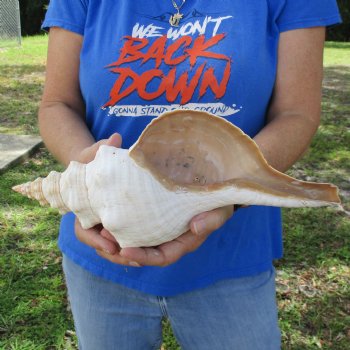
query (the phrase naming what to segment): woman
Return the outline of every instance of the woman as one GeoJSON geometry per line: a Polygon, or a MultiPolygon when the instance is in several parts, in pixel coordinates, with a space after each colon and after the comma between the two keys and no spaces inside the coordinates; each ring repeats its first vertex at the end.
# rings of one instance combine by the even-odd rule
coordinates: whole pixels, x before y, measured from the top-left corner
{"type": "MultiPolygon", "coordinates": [[[[320,117],[323,46],[326,26],[340,21],[335,0],[309,1],[305,4],[303,0],[233,1],[219,0],[214,2],[191,0],[141,1],[51,0],[43,27],[50,28],[46,83],[39,114],[40,130],[47,147],[57,159],[66,165],[72,160],[87,162],[93,159],[101,143],[120,147],[129,148],[152,118],[167,110],[179,108],[202,110],[223,116],[254,138],[268,162],[278,170],[285,171],[304,153],[318,126],[320,117]]],[[[182,349],[280,349],[272,260],[282,257],[281,219],[279,208],[252,206],[234,211],[231,206],[200,214],[191,221],[190,230],[175,240],[156,247],[120,249],[117,243],[102,226],[84,231],[72,214],[65,215],[61,223],[59,245],[64,255],[64,267],[80,349],[158,349],[161,343],[161,318],[168,317],[182,349]]]]}

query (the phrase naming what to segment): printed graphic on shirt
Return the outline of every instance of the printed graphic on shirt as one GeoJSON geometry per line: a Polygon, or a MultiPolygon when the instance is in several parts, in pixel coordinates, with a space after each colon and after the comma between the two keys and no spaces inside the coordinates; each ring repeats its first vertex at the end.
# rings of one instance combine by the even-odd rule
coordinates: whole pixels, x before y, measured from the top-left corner
{"type": "MultiPolygon", "coordinates": [[[[232,59],[220,50],[226,38],[226,34],[220,30],[222,25],[225,21],[233,20],[233,16],[201,16],[199,12],[195,11],[196,15],[189,18],[177,27],[166,26],[162,23],[158,25],[154,17],[149,24],[135,23],[132,29],[131,35],[125,36],[117,59],[106,67],[117,78],[110,92],[110,97],[103,107],[109,109],[108,114],[112,116],[142,116],[146,115],[157,116],[167,111],[178,109],[190,109],[206,111],[217,115],[228,116],[239,112],[242,107],[238,107],[234,104],[228,106],[218,100],[225,96],[232,69],[232,59]],[[145,103],[138,105],[129,105],[122,100],[133,94],[137,94],[145,103]],[[167,104],[151,104],[158,98],[165,98],[167,104]],[[205,100],[216,101],[209,103],[205,100]]],[[[165,17],[161,16],[158,22],[163,22],[165,17]]]]}

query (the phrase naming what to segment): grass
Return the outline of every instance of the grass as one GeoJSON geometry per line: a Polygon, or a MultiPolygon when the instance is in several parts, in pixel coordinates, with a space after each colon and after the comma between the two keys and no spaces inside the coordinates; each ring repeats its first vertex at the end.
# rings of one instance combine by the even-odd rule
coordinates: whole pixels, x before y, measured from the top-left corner
{"type": "MultiPolygon", "coordinates": [[[[39,152],[22,164],[11,169],[0,176],[0,349],[40,350],[67,349],[76,349],[76,340],[72,319],[67,305],[66,292],[61,270],[61,259],[56,244],[59,215],[53,210],[41,207],[35,203],[14,193],[10,190],[13,185],[47,174],[51,170],[61,168],[43,147],[39,152]]],[[[319,209],[284,209],[284,225],[285,257],[276,263],[280,324],[283,336],[283,350],[311,350],[315,349],[345,350],[350,348],[350,254],[349,245],[350,219],[345,213],[323,208],[319,209]]],[[[290,174],[302,179],[332,182],[339,186],[345,210],[350,211],[350,43],[327,43],[325,53],[325,70],[322,124],[308,153],[290,170],[290,174]]],[[[16,134],[38,134],[36,123],[36,113],[44,79],[44,70],[47,41],[45,36],[24,38],[22,48],[13,47],[0,50],[0,132],[16,134]]],[[[164,322],[164,350],[179,350],[168,323],[164,322]]]]}
{"type": "Polygon", "coordinates": [[[0,133],[23,134],[38,134],[38,129],[36,121],[36,115],[43,87],[47,46],[47,36],[35,36],[26,38],[22,42],[22,47],[14,47],[7,49],[0,49],[1,64],[0,75],[0,116],[1,120],[0,129],[0,133]]]}
{"type": "Polygon", "coordinates": [[[324,63],[325,66],[347,65],[348,67],[350,64],[350,59],[349,54],[350,46],[350,42],[326,42],[325,46],[324,63]]]}

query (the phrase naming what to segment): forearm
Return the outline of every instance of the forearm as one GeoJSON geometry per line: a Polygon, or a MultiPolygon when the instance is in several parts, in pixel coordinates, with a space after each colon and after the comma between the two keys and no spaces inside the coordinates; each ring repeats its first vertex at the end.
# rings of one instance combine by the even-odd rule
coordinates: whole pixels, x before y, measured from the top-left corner
{"type": "Polygon", "coordinates": [[[267,125],[256,135],[255,140],[269,164],[278,170],[283,172],[296,162],[307,149],[320,123],[322,75],[322,65],[324,34],[324,28],[317,27],[297,30],[281,33],[279,45],[278,64],[274,91],[267,114],[267,125]]]}
{"type": "Polygon", "coordinates": [[[284,172],[290,168],[305,152],[307,150],[312,138],[317,130],[318,124],[317,118],[307,118],[305,115],[291,112],[286,113],[282,116],[276,118],[266,125],[256,136],[254,140],[258,145],[265,158],[270,165],[279,171],[284,172]]]}
{"type": "Polygon", "coordinates": [[[45,144],[49,150],[57,160],[66,165],[72,160],[76,160],[83,149],[92,145],[95,141],[87,127],[83,118],[78,112],[73,110],[72,108],[61,102],[47,102],[43,101],[39,111],[39,122],[40,132],[45,144]]]}
{"type": "Polygon", "coordinates": [[[95,142],[85,123],[85,106],[81,94],[79,81],[80,54],[83,37],[75,33],[67,31],[63,29],[54,27],[50,29],[49,38],[47,66],[45,87],[39,111],[39,126],[42,137],[49,151],[61,162],[66,165],[72,160],[77,160],[81,151],[95,142]]]}

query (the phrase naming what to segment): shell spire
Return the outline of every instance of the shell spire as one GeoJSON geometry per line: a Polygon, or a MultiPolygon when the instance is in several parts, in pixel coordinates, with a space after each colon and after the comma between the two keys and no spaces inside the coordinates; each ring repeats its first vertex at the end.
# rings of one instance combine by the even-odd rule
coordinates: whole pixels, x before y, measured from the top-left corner
{"type": "Polygon", "coordinates": [[[40,177],[35,180],[34,181],[25,183],[12,187],[12,190],[21,194],[31,199],[36,199],[42,206],[47,205],[49,205],[49,203],[46,199],[44,194],[42,190],[42,184],[43,178],[40,177]]]}
{"type": "Polygon", "coordinates": [[[69,210],[63,201],[60,192],[60,187],[61,173],[53,171],[45,178],[40,177],[33,181],[22,184],[12,187],[13,190],[31,199],[37,200],[42,206],[49,205],[54,208],[57,208],[61,214],[68,212],[69,210]]]}
{"type": "Polygon", "coordinates": [[[58,210],[62,214],[72,211],[77,215],[83,227],[88,228],[93,226],[101,222],[101,218],[97,216],[92,210],[86,183],[86,165],[75,161],[72,161],[64,172],[51,171],[46,178],[39,178],[33,181],[15,186],[11,189],[29,198],[38,200],[41,205],[47,205],[58,210]]]}

